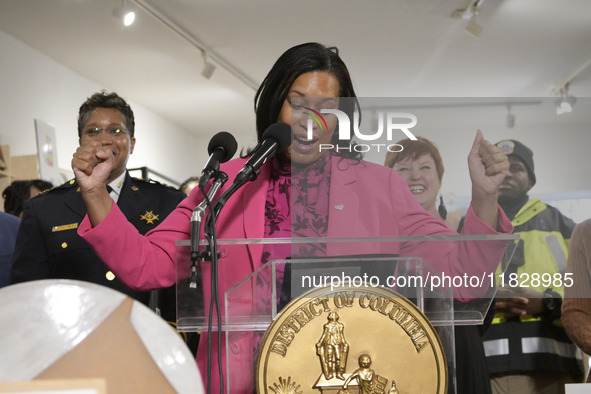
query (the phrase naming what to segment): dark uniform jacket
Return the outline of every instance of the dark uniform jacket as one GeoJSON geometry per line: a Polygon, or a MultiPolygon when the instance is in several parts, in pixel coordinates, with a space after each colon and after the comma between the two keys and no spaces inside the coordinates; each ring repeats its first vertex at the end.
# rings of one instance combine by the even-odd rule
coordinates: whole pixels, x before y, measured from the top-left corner
{"type": "MultiPolygon", "coordinates": [[[[133,291],[120,282],[83,239],[78,236],[77,229],[86,214],[86,208],[75,179],[43,193],[26,202],[14,252],[11,274],[11,283],[16,283],[40,279],[72,279],[86,281],[106,286],[124,293],[147,305],[150,299],[150,292],[133,291]]],[[[184,193],[170,187],[133,178],[126,174],[124,183],[117,204],[130,222],[143,234],[154,228],[186,197],[184,193]]],[[[168,320],[174,320],[174,316],[166,316],[162,315],[168,320]]]]}

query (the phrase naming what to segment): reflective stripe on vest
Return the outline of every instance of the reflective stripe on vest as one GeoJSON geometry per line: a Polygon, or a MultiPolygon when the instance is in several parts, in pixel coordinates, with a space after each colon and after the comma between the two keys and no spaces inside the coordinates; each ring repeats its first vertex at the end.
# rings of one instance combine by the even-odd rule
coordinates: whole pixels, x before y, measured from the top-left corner
{"type": "Polygon", "coordinates": [[[483,345],[486,357],[494,356],[507,355],[509,354],[509,342],[507,338],[503,339],[499,339],[493,340],[483,341],[483,345]]]}
{"type": "MultiPolygon", "coordinates": [[[[543,353],[555,354],[567,358],[581,358],[573,344],[558,341],[551,338],[531,337],[521,338],[522,354],[543,353]]],[[[510,351],[508,339],[498,339],[494,340],[488,340],[483,342],[484,349],[486,357],[508,355],[510,351]]]]}
{"type": "Polygon", "coordinates": [[[561,246],[561,242],[556,235],[548,235],[544,237],[546,243],[555,260],[558,269],[561,274],[564,275],[566,268],[566,257],[564,252],[561,246]]]}
{"type": "Polygon", "coordinates": [[[522,338],[521,342],[523,354],[534,353],[549,353],[556,354],[562,357],[571,358],[576,357],[576,347],[572,344],[558,341],[548,338],[531,337],[527,338],[522,338]]]}

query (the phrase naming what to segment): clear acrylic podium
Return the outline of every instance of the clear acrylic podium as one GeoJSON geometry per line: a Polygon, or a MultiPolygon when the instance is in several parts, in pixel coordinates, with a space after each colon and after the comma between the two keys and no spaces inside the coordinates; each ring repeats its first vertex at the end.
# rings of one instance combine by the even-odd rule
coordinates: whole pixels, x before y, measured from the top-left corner
{"type": "MultiPolygon", "coordinates": [[[[448,393],[455,393],[455,356],[454,325],[478,325],[483,323],[497,289],[496,276],[505,271],[514,252],[519,235],[505,235],[473,235],[410,237],[330,238],[218,239],[217,244],[221,257],[219,264],[241,264],[223,257],[232,255],[232,248],[254,248],[290,247],[294,253],[304,245],[329,251],[329,256],[293,258],[269,261],[229,288],[220,288],[221,322],[214,315],[211,322],[213,331],[221,330],[225,341],[225,384],[227,392],[243,392],[245,386],[251,384],[254,392],[254,372],[258,348],[266,330],[288,302],[294,298],[303,297],[309,290],[321,287],[338,288],[344,285],[356,288],[367,287],[386,287],[412,301],[437,330],[445,352],[448,371],[448,393]],[[233,354],[247,337],[253,353],[237,362],[233,354]],[[243,371],[252,368],[252,383],[234,381],[236,375],[231,371],[243,371]],[[456,260],[448,258],[450,249],[463,251],[456,260]],[[340,250],[347,252],[342,255],[334,255],[340,250]],[[440,271],[434,267],[445,267],[446,271],[440,271]]],[[[211,280],[200,273],[209,262],[201,262],[197,268],[197,274],[191,276],[190,241],[178,241],[176,249],[177,283],[177,330],[184,332],[208,332],[209,295],[203,293],[203,282],[211,280]]]]}

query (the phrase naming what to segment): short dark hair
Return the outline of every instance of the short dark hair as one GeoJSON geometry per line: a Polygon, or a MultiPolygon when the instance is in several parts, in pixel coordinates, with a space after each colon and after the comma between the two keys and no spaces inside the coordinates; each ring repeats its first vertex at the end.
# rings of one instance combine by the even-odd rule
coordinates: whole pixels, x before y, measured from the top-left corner
{"type": "Polygon", "coordinates": [[[78,130],[79,138],[81,138],[83,129],[92,111],[98,108],[112,108],[118,110],[123,116],[125,120],[125,125],[130,136],[130,138],[134,138],[134,130],[135,124],[133,111],[127,102],[117,94],[113,92],[109,93],[103,90],[94,94],[90,97],[80,106],[78,120],[78,130]]]}
{"type": "MultiPolygon", "coordinates": [[[[335,76],[339,83],[339,96],[354,98],[356,100],[347,100],[340,109],[350,115],[355,111],[359,106],[348,69],[339,55],[337,47],[330,47],[314,42],[309,42],[292,47],[282,54],[272,67],[260,86],[255,96],[254,105],[256,116],[257,140],[261,142],[263,132],[271,125],[277,122],[283,104],[294,81],[302,74],[315,71],[323,71],[335,76]]],[[[338,150],[340,155],[361,158],[360,153],[354,152],[351,148],[351,152],[338,150]]],[[[351,141],[339,141],[338,132],[334,134],[332,144],[342,146],[345,142],[348,146],[351,141]]]]}
{"type": "Polygon", "coordinates": [[[35,187],[41,191],[42,192],[53,187],[53,185],[51,182],[41,179],[35,179],[30,181],[30,187],[35,187]]]}
{"type": "Polygon", "coordinates": [[[48,189],[53,187],[52,183],[41,179],[36,179],[32,180],[23,180],[13,181],[10,185],[6,187],[2,193],[2,197],[4,198],[4,211],[15,216],[20,216],[24,209],[24,202],[30,198],[30,191],[32,186],[34,186],[41,191],[48,189]]]}
{"type": "Polygon", "coordinates": [[[21,216],[20,215],[23,211],[24,201],[28,199],[30,195],[30,189],[28,181],[13,181],[10,185],[5,188],[1,196],[4,198],[4,212],[17,216],[21,216]]]}

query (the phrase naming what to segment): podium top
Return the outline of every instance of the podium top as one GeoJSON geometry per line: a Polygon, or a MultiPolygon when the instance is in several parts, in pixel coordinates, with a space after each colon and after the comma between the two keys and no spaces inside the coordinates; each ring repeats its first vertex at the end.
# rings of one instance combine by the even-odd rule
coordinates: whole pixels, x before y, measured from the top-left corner
{"type": "MultiPolygon", "coordinates": [[[[510,241],[519,239],[519,234],[494,234],[472,235],[461,235],[456,235],[413,236],[388,236],[366,237],[303,237],[281,238],[261,238],[227,239],[217,238],[217,245],[262,245],[285,244],[306,244],[321,243],[325,244],[332,243],[354,243],[371,242],[375,243],[398,242],[414,242],[437,241],[510,241]]],[[[176,246],[190,246],[190,240],[180,240],[176,241],[176,246]]],[[[201,239],[198,245],[209,245],[205,239],[201,239]]]]}
{"type": "MultiPolygon", "coordinates": [[[[357,250],[356,245],[364,246],[363,253],[315,256],[293,256],[287,259],[272,260],[252,271],[236,283],[223,291],[223,330],[264,330],[276,316],[286,301],[305,295],[306,290],[320,286],[356,285],[362,277],[371,286],[385,286],[397,290],[401,296],[412,299],[435,325],[482,324],[495,294],[498,283],[496,275],[506,271],[520,235],[510,234],[488,235],[389,236],[379,237],[353,237],[218,239],[217,244],[222,255],[229,254],[228,250],[234,248],[260,248],[272,245],[333,244],[333,250],[357,250]],[[435,250],[445,250],[447,243],[459,243],[483,245],[472,249],[486,253],[488,243],[503,248],[506,253],[496,254],[499,260],[485,271],[471,272],[469,267],[464,271],[446,272],[435,269],[437,265],[418,255],[390,253],[383,246],[400,244],[394,250],[410,245],[409,251],[417,251],[428,244],[441,243],[435,250]]],[[[203,296],[201,285],[190,286],[186,278],[191,266],[189,255],[190,241],[176,241],[177,298],[179,302],[177,326],[184,331],[197,331],[206,329],[208,320],[205,306],[210,304],[203,296]]],[[[471,265],[484,255],[475,253],[466,263],[471,265]]],[[[208,271],[209,262],[199,262],[198,269],[208,271]]],[[[234,261],[225,267],[235,267],[234,261]]]]}

